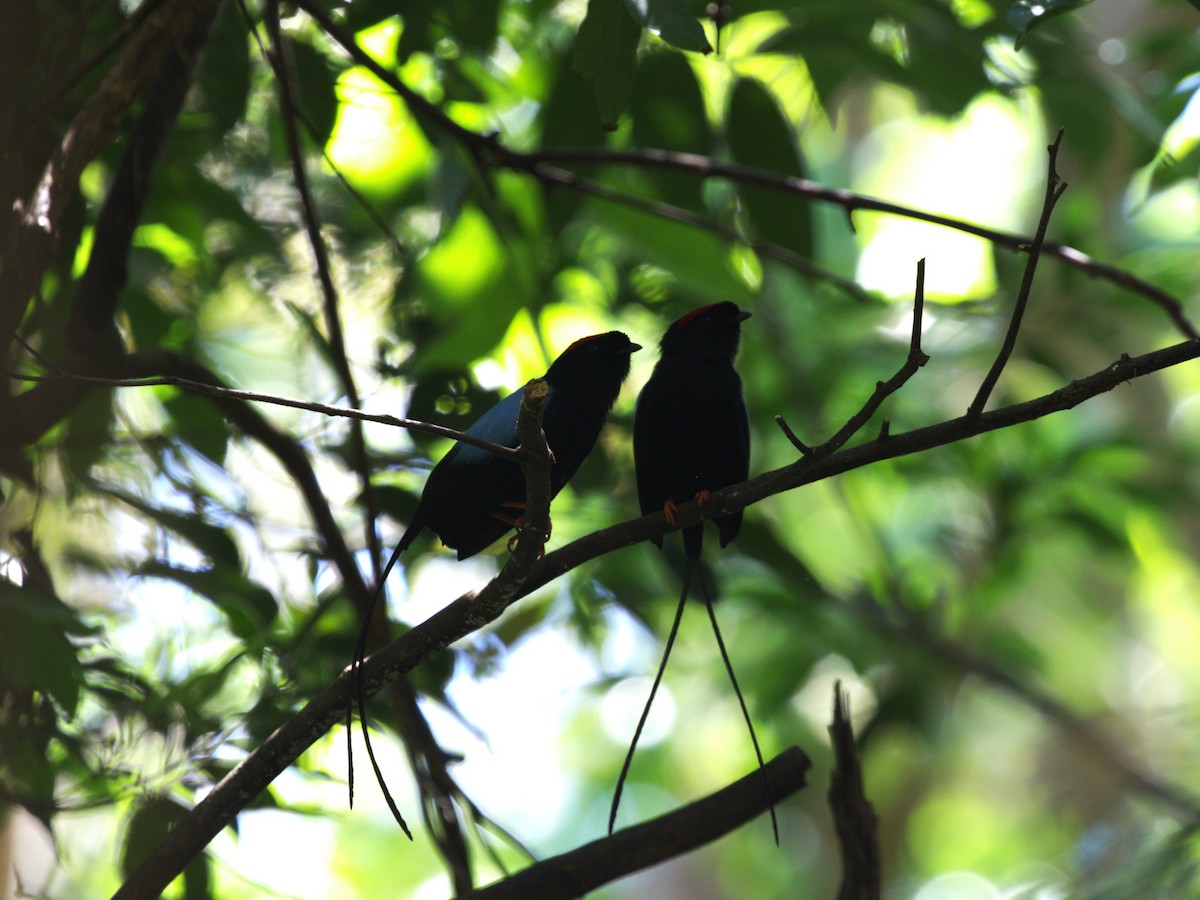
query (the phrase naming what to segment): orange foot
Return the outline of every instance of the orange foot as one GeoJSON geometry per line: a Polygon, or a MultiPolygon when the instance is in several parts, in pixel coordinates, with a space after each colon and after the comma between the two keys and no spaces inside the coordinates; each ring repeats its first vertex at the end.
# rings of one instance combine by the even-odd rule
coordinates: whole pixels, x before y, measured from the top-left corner
{"type": "Polygon", "coordinates": [[[676,515],[677,505],[672,499],[668,498],[665,502],[663,508],[664,515],[670,526],[673,528],[677,526],[676,515]]]}

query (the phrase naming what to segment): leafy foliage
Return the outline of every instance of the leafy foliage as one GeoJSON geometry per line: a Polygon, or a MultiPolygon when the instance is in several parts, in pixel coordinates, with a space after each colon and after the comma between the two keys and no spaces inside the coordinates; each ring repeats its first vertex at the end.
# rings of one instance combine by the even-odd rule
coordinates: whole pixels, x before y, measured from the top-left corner
{"type": "MultiPolygon", "coordinates": [[[[962,415],[997,352],[1026,260],[1009,247],[795,185],[829,186],[1027,237],[1036,223],[1048,134],[1066,125],[1060,169],[1069,184],[1050,234],[1125,277],[1043,256],[1025,323],[991,407],[1030,401],[1114,362],[1178,341],[1177,327],[1134,278],[1183,299],[1197,295],[1195,14],[1179,1],[1149,3],[1118,32],[1100,3],[914,0],[735,4],[727,11],[690,0],[345,2],[93,4],[42,0],[0,11],[0,63],[13,101],[0,118],[0,192],[11,215],[0,238],[0,329],[9,358],[0,447],[0,826],[48,834],[61,861],[19,868],[23,890],[46,897],[95,897],[113,892],[226,774],[332,682],[351,658],[365,591],[447,440],[375,425],[318,413],[173,386],[112,387],[112,377],[179,378],[465,427],[502,393],[537,375],[574,337],[618,327],[646,347],[595,453],[554,506],[554,547],[635,515],[631,414],[665,324],[696,305],[728,299],[752,309],[739,366],[747,388],[756,474],[796,459],[774,416],[815,446],[834,433],[905,359],[915,260],[929,258],[924,367],[860,432],[858,443],[962,415]],[[295,114],[336,298],[319,285],[287,141],[286,115],[295,114]],[[295,109],[281,105],[269,20],[278,14],[295,109]],[[125,222],[131,235],[115,258],[91,252],[125,222]],[[346,45],[356,45],[397,80],[385,81],[346,45]],[[162,63],[131,51],[149,33],[162,63]],[[747,169],[792,179],[791,187],[746,176],[747,169]]],[[[737,543],[709,561],[721,586],[721,623],[767,753],[798,743],[815,759],[810,788],[781,808],[782,853],[759,821],[700,853],[601,892],[600,896],[711,895],[781,897],[837,890],[837,840],[825,801],[832,682],[848,686],[891,893],[1039,890],[1097,897],[1185,895],[1196,889],[1197,661],[1200,535],[1195,365],[1179,365],[1042,420],[853,471],[754,504],[737,543]]],[[[405,814],[423,807],[405,766],[448,791],[479,884],[527,861],[491,822],[545,856],[596,838],[679,585],[671,561],[642,543],[578,567],[370,700],[384,764],[405,814]]],[[[346,731],[337,727],[308,750],[183,872],[168,896],[407,894],[463,886],[452,827],[434,822],[403,847],[372,787],[360,784],[354,813],[344,810],[346,731]]],[[[690,609],[622,809],[639,821],[733,780],[754,760],[705,622],[690,609]]],[[[505,553],[458,566],[424,542],[393,577],[390,616],[403,631],[492,575],[505,553]]]]}

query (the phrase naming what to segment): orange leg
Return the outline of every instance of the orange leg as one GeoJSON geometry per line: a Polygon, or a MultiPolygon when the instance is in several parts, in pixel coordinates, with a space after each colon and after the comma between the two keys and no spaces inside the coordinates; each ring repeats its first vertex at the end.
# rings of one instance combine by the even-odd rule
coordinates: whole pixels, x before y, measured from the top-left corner
{"type": "MultiPolygon", "coordinates": [[[[663,507],[664,516],[672,527],[677,527],[676,512],[679,505],[672,499],[667,499],[663,507]]],[[[702,505],[708,502],[710,495],[710,491],[706,490],[702,490],[697,492],[694,496],[695,501],[702,505]]]]}
{"type": "Polygon", "coordinates": [[[489,512],[489,516],[514,527],[520,528],[523,519],[523,515],[510,515],[501,511],[502,509],[525,510],[525,504],[521,501],[505,501],[500,504],[500,509],[489,512]]]}
{"type": "Polygon", "coordinates": [[[672,499],[668,498],[665,502],[663,508],[664,515],[668,522],[673,528],[676,527],[676,515],[677,505],[672,499]]]}
{"type": "MultiPolygon", "coordinates": [[[[494,510],[488,514],[494,518],[512,526],[516,529],[516,533],[510,537],[507,546],[509,553],[513,551],[516,544],[523,535],[524,527],[524,515],[509,516],[498,510],[494,510]]],[[[526,507],[523,501],[506,501],[501,504],[501,508],[507,508],[523,511],[526,507]]],[[[542,536],[543,545],[540,552],[541,557],[545,554],[544,544],[549,541],[552,531],[552,523],[548,518],[546,531],[542,536]]]]}

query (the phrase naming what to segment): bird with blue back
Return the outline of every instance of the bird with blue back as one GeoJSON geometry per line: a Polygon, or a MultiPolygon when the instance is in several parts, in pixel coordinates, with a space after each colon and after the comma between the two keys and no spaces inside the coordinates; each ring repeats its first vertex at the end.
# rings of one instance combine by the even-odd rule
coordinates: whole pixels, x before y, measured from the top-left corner
{"type": "MultiPolygon", "coordinates": [[[[457,442],[430,472],[415,512],[387,564],[373,596],[357,642],[352,668],[364,737],[375,772],[394,815],[408,831],[385,786],[371,750],[359,674],[372,615],[387,578],[398,559],[423,531],[430,530],[462,560],[477,555],[521,523],[526,490],[524,475],[516,462],[480,447],[457,442]]],[[[592,450],[630,370],[630,355],[641,348],[620,331],[613,331],[577,339],[552,363],[543,378],[548,388],[542,415],[542,428],[553,457],[550,473],[551,497],[556,496],[575,474],[592,450]]],[[[510,448],[517,446],[517,420],[524,394],[524,386],[498,402],[466,429],[466,434],[510,448]]],[[[350,796],[353,804],[353,777],[351,773],[350,796]]]]}

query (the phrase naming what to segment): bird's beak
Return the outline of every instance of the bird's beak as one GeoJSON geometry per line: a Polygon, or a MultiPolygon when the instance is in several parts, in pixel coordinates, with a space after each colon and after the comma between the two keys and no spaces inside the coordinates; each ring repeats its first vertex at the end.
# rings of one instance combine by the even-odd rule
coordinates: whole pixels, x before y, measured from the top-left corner
{"type": "Polygon", "coordinates": [[[625,349],[624,347],[622,352],[625,352],[631,354],[641,349],[642,349],[642,345],[631,342],[625,349]]]}
{"type": "Polygon", "coordinates": [[[752,313],[742,310],[734,320],[739,323],[748,319],[752,317],[752,313]]]}

